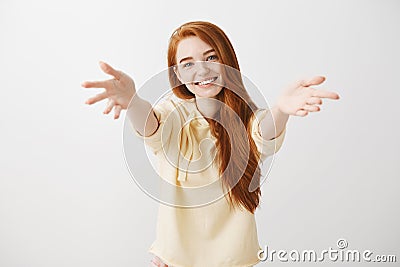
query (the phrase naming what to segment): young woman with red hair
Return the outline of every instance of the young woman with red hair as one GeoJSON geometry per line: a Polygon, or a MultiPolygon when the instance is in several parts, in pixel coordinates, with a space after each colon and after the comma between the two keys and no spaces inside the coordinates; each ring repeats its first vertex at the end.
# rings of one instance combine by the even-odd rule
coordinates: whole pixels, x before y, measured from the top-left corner
{"type": "Polygon", "coordinates": [[[171,97],[153,107],[151,104],[137,95],[134,81],[126,74],[101,61],[100,66],[104,72],[113,76],[109,81],[83,82],[82,87],[105,88],[105,91],[87,100],[88,105],[108,98],[108,105],[103,113],[108,114],[114,108],[115,118],[119,118],[121,110],[128,109],[127,115],[139,138],[143,138],[161,162],[167,162],[166,153],[184,154],[190,162],[202,156],[197,151],[216,152],[212,166],[206,170],[194,174],[178,168],[176,173],[160,169],[160,176],[177,186],[191,187],[200,186],[215,182],[214,176],[220,181],[222,198],[209,204],[190,208],[175,207],[160,205],[157,230],[157,237],[150,250],[155,256],[152,262],[153,266],[173,266],[177,267],[198,266],[252,266],[259,262],[257,254],[260,248],[258,241],[254,213],[260,202],[260,162],[279,150],[283,141],[289,116],[305,116],[310,112],[315,112],[320,110],[318,105],[322,104],[321,98],[340,99],[336,93],[313,88],[312,86],[321,84],[326,78],[320,76],[296,82],[286,89],[271,109],[258,108],[247,92],[242,80],[238,63],[233,47],[225,33],[217,26],[208,22],[197,21],[185,23],[175,30],[170,39],[168,50],[168,73],[172,91],[171,97]],[[200,150],[200,142],[208,137],[214,141],[215,150],[205,144],[200,150]],[[196,118],[198,123],[188,123],[196,118]],[[169,138],[165,139],[161,137],[166,134],[169,138]]]}

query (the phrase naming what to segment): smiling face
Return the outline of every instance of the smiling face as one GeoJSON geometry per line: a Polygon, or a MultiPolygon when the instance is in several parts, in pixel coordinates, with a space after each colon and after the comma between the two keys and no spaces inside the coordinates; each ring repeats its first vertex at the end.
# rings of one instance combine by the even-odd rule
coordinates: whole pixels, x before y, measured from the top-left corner
{"type": "Polygon", "coordinates": [[[209,45],[196,36],[192,36],[184,39],[179,42],[176,55],[177,66],[173,69],[181,83],[185,84],[189,91],[195,94],[196,98],[214,98],[222,89],[221,64],[215,50],[209,45]]]}

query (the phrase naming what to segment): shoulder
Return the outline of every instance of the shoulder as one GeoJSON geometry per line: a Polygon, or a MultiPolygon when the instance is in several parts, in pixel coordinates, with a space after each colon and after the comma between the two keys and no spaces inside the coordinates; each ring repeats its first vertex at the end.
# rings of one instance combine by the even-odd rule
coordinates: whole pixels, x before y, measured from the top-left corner
{"type": "Polygon", "coordinates": [[[179,98],[175,95],[174,95],[172,91],[169,92],[162,96],[156,101],[154,105],[155,107],[162,106],[169,106],[171,105],[176,106],[181,105],[185,105],[188,103],[193,102],[193,100],[191,99],[183,99],[179,98]]]}
{"type": "Polygon", "coordinates": [[[265,117],[268,112],[268,109],[263,108],[259,108],[255,110],[254,110],[252,115],[250,121],[252,127],[257,127],[261,120],[265,117]]]}
{"type": "Polygon", "coordinates": [[[190,99],[189,100],[181,99],[176,96],[171,92],[169,92],[158,100],[156,102],[153,106],[155,111],[156,115],[160,115],[162,117],[166,117],[173,116],[177,118],[180,117],[186,117],[186,116],[192,109],[192,107],[194,103],[194,101],[190,99]]]}

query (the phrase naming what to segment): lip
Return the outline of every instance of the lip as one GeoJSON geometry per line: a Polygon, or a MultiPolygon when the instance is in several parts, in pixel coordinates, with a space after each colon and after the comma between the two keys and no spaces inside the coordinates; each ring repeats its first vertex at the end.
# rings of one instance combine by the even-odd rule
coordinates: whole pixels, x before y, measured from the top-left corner
{"type": "Polygon", "coordinates": [[[196,85],[199,85],[200,82],[206,81],[212,79],[213,79],[215,80],[210,83],[210,84],[214,82],[218,79],[218,76],[212,76],[214,77],[209,77],[204,79],[200,81],[192,82],[196,85]]]}

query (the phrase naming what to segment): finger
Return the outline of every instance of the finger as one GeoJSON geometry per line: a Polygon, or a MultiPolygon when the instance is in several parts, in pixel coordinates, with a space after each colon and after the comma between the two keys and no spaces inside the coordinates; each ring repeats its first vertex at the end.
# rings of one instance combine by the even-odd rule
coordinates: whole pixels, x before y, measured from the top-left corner
{"type": "Polygon", "coordinates": [[[316,97],[309,97],[311,98],[307,99],[306,104],[313,105],[317,104],[322,105],[322,100],[320,98],[316,97]]]}
{"type": "Polygon", "coordinates": [[[311,105],[305,104],[307,105],[304,105],[302,109],[306,111],[313,112],[320,111],[320,107],[315,105],[311,105]]]}
{"type": "Polygon", "coordinates": [[[89,88],[107,88],[109,84],[109,80],[104,80],[106,81],[86,81],[81,84],[82,87],[89,88]]]}
{"type": "Polygon", "coordinates": [[[122,108],[120,105],[115,105],[114,110],[114,119],[118,119],[120,116],[120,115],[122,108]]]}
{"type": "Polygon", "coordinates": [[[304,110],[300,110],[298,111],[297,111],[295,115],[298,116],[304,117],[305,116],[309,113],[308,112],[304,110]]]}
{"type": "Polygon", "coordinates": [[[102,112],[105,114],[109,114],[115,104],[115,103],[111,98],[108,102],[106,109],[102,112]]]}
{"type": "Polygon", "coordinates": [[[152,259],[151,262],[153,265],[152,266],[160,267],[161,266],[161,262],[159,258],[156,257],[152,259]]]}
{"type": "Polygon", "coordinates": [[[121,78],[121,74],[120,71],[118,71],[113,68],[108,64],[104,62],[100,61],[99,63],[102,70],[106,73],[110,75],[114,76],[115,79],[119,80],[121,78]]]}
{"type": "Polygon", "coordinates": [[[318,85],[325,81],[326,78],[323,76],[316,76],[308,80],[303,80],[301,83],[301,85],[307,87],[313,85],[318,85]]]}
{"type": "Polygon", "coordinates": [[[107,98],[107,93],[105,92],[101,93],[96,95],[97,96],[92,97],[87,100],[86,101],[85,103],[90,105],[102,100],[106,98],[107,98]]]}
{"type": "Polygon", "coordinates": [[[311,94],[313,98],[314,97],[327,98],[336,100],[339,99],[339,95],[337,93],[321,89],[319,89],[311,88],[313,89],[311,94]]]}

